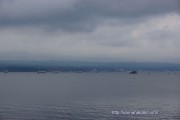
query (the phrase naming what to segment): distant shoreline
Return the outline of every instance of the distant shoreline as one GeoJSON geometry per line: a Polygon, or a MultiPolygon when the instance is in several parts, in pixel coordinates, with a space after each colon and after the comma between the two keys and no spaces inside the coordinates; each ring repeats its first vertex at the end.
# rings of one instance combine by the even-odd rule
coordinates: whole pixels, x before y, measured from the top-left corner
{"type": "Polygon", "coordinates": [[[140,71],[180,71],[180,64],[164,63],[155,63],[135,62],[92,62],[72,61],[0,61],[0,72],[6,71],[11,72],[37,72],[39,71],[54,72],[58,71],[63,72],[97,72],[102,71],[111,72],[131,71],[135,70],[140,71]]]}

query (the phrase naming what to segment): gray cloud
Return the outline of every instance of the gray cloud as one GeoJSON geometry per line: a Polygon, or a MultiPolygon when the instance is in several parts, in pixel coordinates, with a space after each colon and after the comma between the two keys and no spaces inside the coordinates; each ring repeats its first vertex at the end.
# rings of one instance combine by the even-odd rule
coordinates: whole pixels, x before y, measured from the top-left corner
{"type": "Polygon", "coordinates": [[[179,63],[180,59],[179,52],[180,54],[180,47],[179,37],[180,29],[179,0],[0,0],[0,60],[18,59],[23,60],[48,60],[52,59],[58,60],[62,59],[101,60],[122,60],[136,61],[140,60],[144,61],[173,62],[179,63]]]}
{"type": "Polygon", "coordinates": [[[97,26],[101,24],[105,21],[109,19],[116,19],[126,21],[127,19],[131,19],[129,21],[133,22],[132,18],[133,19],[141,17],[155,15],[168,13],[173,12],[179,12],[180,7],[179,0],[132,0],[110,0],[112,1],[106,0],[50,0],[30,0],[32,1],[26,0],[22,0],[14,1],[16,0],[11,0],[11,2],[1,1],[0,16],[0,27],[11,26],[29,26],[27,25],[41,26],[45,27],[49,29],[59,29],[72,32],[83,31],[90,31],[94,30],[97,26]]]}

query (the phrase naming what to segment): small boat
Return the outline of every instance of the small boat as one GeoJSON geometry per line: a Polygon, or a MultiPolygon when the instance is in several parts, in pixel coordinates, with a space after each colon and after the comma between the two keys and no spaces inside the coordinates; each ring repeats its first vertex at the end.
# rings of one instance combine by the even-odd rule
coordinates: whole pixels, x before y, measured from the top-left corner
{"type": "Polygon", "coordinates": [[[52,71],[52,73],[57,74],[55,73],[59,73],[59,71],[52,71]]]}
{"type": "Polygon", "coordinates": [[[136,71],[132,71],[128,74],[138,74],[138,72],[136,71]]]}
{"type": "Polygon", "coordinates": [[[46,74],[46,71],[39,71],[36,73],[41,74],[46,74]]]}
{"type": "Polygon", "coordinates": [[[75,73],[82,73],[82,71],[78,71],[75,73]]]}

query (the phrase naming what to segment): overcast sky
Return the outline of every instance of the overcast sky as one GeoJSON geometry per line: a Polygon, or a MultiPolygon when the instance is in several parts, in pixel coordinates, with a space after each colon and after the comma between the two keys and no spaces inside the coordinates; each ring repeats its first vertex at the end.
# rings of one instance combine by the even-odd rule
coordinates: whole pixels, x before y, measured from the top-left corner
{"type": "Polygon", "coordinates": [[[105,61],[133,61],[156,62],[163,62],[180,63],[180,0],[0,0],[0,60],[76,60],[105,61]]]}

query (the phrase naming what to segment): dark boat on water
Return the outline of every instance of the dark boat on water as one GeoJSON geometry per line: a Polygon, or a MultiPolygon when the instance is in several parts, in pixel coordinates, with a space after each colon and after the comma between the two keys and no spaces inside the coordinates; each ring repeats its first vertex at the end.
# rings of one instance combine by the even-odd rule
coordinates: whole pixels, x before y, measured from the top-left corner
{"type": "Polygon", "coordinates": [[[36,73],[41,74],[46,74],[46,71],[39,71],[36,73]]]}
{"type": "Polygon", "coordinates": [[[132,71],[128,74],[138,74],[138,72],[136,71],[132,71]]]}

